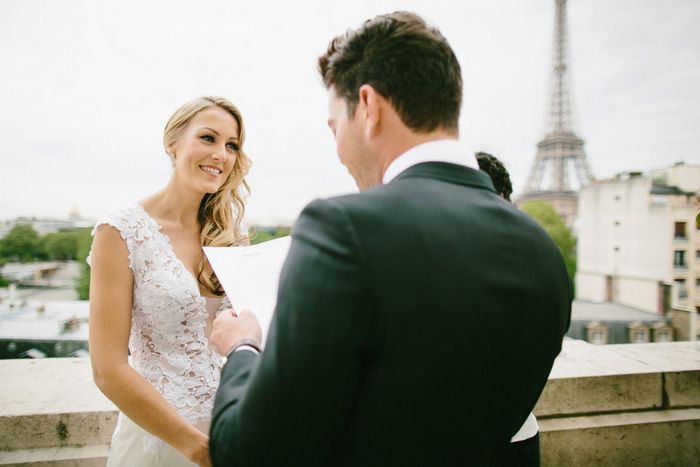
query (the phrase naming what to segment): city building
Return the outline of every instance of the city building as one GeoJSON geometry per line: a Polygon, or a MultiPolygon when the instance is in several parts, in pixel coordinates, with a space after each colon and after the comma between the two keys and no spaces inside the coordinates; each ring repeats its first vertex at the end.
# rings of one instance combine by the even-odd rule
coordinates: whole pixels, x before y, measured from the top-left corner
{"type": "Polygon", "coordinates": [[[0,301],[0,359],[88,356],[88,327],[89,301],[71,300],[38,301],[22,299],[5,298],[0,301]]]}
{"type": "Polygon", "coordinates": [[[699,209],[697,199],[700,186],[700,165],[687,165],[681,162],[672,166],[645,173],[632,172],[619,175],[614,179],[595,183],[582,188],[579,196],[578,247],[578,265],[576,277],[576,293],[579,300],[613,302],[660,315],[666,315],[671,308],[682,308],[693,311],[697,323],[697,311],[700,307],[700,229],[696,220],[699,209]]]}
{"type": "Polygon", "coordinates": [[[81,270],[80,264],[76,260],[65,262],[33,263],[9,263],[0,268],[0,273],[11,281],[7,288],[0,288],[0,359],[60,357],[88,356],[88,330],[89,302],[85,300],[77,300],[78,294],[75,288],[75,282],[81,270]]]}
{"type": "Polygon", "coordinates": [[[671,318],[612,302],[596,302],[581,300],[575,300],[572,305],[571,323],[566,337],[586,341],[595,345],[610,344],[625,344],[632,343],[637,344],[655,342],[671,342],[675,340],[675,332],[671,318]]]}
{"type": "Polygon", "coordinates": [[[22,216],[15,219],[0,221],[0,239],[7,235],[16,225],[30,225],[40,236],[65,230],[85,228],[94,226],[95,221],[82,218],[79,213],[75,205],[70,212],[67,219],[45,218],[26,217],[22,216]]]}

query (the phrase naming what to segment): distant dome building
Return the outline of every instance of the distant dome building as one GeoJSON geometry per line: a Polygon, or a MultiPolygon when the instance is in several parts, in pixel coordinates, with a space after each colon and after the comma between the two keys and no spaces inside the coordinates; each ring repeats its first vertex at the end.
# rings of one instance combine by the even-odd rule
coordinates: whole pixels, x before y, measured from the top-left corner
{"type": "Polygon", "coordinates": [[[74,205],[72,210],[70,212],[68,219],[69,221],[73,222],[77,221],[81,219],[77,206],[78,205],[74,205]]]}

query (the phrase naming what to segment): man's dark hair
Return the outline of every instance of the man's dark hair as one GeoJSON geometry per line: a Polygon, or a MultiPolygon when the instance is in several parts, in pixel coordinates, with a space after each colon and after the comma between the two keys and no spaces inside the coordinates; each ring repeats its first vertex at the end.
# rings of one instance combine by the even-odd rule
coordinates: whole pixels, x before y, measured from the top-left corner
{"type": "Polygon", "coordinates": [[[319,70],[326,88],[335,87],[336,93],[346,100],[349,112],[353,117],[359,98],[359,88],[365,84],[369,84],[393,105],[405,125],[415,132],[427,133],[440,128],[457,134],[462,97],[462,82],[460,66],[452,49],[438,30],[428,26],[420,16],[407,12],[401,11],[379,16],[367,21],[359,28],[337,37],[330,42],[327,52],[319,58],[319,70]]]}
{"type": "Polygon", "coordinates": [[[485,152],[477,152],[476,156],[480,169],[487,173],[491,178],[495,188],[498,193],[503,195],[504,199],[511,202],[510,197],[512,190],[512,184],[508,172],[502,162],[492,155],[485,152]]]}

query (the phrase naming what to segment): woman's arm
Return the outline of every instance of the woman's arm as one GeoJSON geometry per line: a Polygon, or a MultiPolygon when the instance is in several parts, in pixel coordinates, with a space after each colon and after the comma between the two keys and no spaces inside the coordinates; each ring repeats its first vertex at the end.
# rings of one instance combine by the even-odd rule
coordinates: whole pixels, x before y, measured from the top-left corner
{"type": "Polygon", "coordinates": [[[91,257],[89,343],[94,381],[101,391],[128,417],[144,429],[165,441],[191,460],[202,466],[211,466],[208,449],[208,437],[186,421],[168,403],[157,390],[130,366],[127,359],[131,320],[133,277],[129,264],[129,256],[126,243],[115,228],[102,224],[96,230],[91,257]]]}

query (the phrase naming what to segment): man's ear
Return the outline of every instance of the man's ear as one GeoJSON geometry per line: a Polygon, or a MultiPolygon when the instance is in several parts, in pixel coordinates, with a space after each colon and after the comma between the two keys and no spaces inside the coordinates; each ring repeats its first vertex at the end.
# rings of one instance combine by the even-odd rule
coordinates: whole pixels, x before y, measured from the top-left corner
{"type": "Polygon", "coordinates": [[[373,136],[378,130],[380,128],[382,113],[381,105],[383,98],[371,85],[365,84],[360,87],[359,92],[359,97],[358,108],[360,117],[363,118],[363,124],[365,135],[369,137],[373,136]]]}

